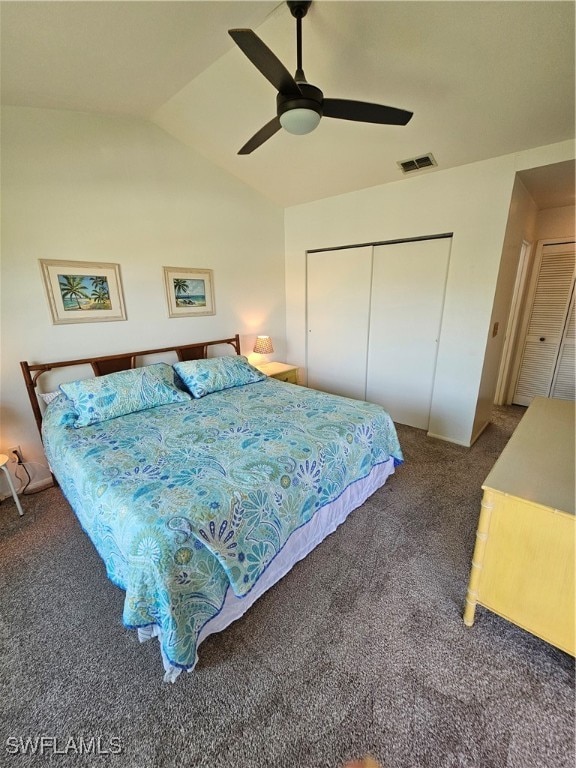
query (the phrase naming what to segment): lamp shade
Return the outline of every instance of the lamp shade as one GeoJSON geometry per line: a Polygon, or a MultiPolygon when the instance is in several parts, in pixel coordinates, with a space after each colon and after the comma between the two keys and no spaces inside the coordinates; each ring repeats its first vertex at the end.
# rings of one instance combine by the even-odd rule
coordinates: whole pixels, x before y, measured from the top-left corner
{"type": "Polygon", "coordinates": [[[271,339],[269,336],[259,335],[256,339],[253,350],[255,353],[264,354],[268,354],[274,351],[271,339]]]}

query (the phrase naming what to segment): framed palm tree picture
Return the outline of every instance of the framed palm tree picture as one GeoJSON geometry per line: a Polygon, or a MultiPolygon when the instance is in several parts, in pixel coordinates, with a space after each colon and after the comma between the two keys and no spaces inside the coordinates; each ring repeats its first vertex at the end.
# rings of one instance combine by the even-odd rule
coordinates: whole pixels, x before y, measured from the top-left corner
{"type": "Polygon", "coordinates": [[[183,268],[177,267],[163,267],[169,317],[211,315],[215,314],[213,271],[209,269],[183,268]]]}
{"type": "Polygon", "coordinates": [[[120,273],[119,264],[50,260],[40,260],[46,293],[53,323],[60,324],[125,320],[126,316],[120,273]]]}

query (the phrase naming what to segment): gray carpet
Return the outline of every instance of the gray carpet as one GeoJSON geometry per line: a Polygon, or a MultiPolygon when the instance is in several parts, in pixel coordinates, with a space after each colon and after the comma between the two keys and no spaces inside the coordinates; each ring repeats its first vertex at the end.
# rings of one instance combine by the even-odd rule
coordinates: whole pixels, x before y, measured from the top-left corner
{"type": "Polygon", "coordinates": [[[495,410],[494,421],[471,449],[427,439],[421,430],[398,426],[406,461],[393,478],[316,550],[224,633],[210,638],[201,646],[199,667],[172,685],[163,684],[157,641],[139,645],[135,633],[121,627],[123,593],[106,580],[102,564],[57,488],[22,499],[27,516],[18,521],[12,500],[0,505],[0,590],[1,610],[0,765],[189,766],[193,768],[339,768],[349,758],[370,753],[386,768],[560,768],[574,765],[574,663],[571,657],[479,607],[475,627],[466,629],[461,619],[483,481],[524,410],[514,407],[495,410]],[[53,755],[49,744],[42,756],[9,755],[6,739],[57,737],[56,748],[64,752],[68,740],[101,736],[101,750],[121,745],[121,755],[53,755]]]}

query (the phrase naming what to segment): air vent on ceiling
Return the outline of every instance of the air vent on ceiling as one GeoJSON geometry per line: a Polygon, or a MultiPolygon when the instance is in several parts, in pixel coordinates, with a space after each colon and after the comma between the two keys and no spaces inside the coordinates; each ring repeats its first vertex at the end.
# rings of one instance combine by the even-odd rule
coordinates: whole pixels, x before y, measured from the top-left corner
{"type": "Polygon", "coordinates": [[[425,155],[403,161],[398,162],[399,167],[402,169],[403,173],[407,173],[438,165],[437,164],[431,152],[425,155]]]}

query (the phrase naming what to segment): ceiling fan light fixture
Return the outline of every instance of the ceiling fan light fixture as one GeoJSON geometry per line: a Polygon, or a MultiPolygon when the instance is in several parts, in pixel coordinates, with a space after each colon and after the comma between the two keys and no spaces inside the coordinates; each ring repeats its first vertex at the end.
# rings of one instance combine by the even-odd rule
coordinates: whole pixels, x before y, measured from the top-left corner
{"type": "Polygon", "coordinates": [[[294,108],[281,114],[279,118],[283,128],[290,133],[298,135],[303,135],[312,132],[319,124],[321,116],[318,112],[312,109],[304,108],[294,108]]]}
{"type": "Polygon", "coordinates": [[[310,133],[317,127],[322,116],[347,120],[387,125],[406,125],[412,117],[413,112],[384,105],[345,99],[325,99],[321,90],[306,81],[302,64],[302,20],[309,8],[312,0],[286,0],[290,10],[296,21],[297,65],[294,78],[276,56],[251,29],[233,29],[228,32],[241,50],[261,73],[276,89],[277,115],[259,130],[239,151],[240,155],[250,154],[282,128],[291,134],[301,135],[310,133]]]}

